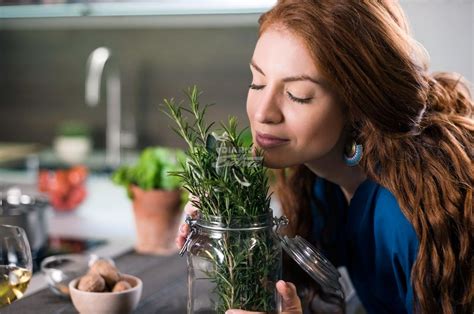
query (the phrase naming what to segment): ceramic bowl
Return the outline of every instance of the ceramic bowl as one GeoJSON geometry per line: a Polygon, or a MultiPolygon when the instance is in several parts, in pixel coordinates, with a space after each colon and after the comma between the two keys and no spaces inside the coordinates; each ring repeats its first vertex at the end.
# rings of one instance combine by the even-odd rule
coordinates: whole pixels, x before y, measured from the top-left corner
{"type": "Polygon", "coordinates": [[[122,279],[127,281],[132,287],[132,288],[119,292],[89,292],[78,290],[77,287],[80,277],[73,280],[69,283],[69,288],[72,301],[74,306],[78,312],[87,314],[91,313],[98,314],[127,314],[132,312],[138,305],[142,292],[142,281],[137,277],[130,275],[122,274],[122,279]]]}
{"type": "Polygon", "coordinates": [[[68,285],[70,281],[77,277],[84,275],[95,261],[99,259],[105,259],[114,265],[114,263],[111,259],[102,257],[92,254],[91,255],[85,254],[63,254],[61,255],[54,255],[44,259],[41,264],[41,270],[47,282],[49,287],[55,294],[66,297],[69,297],[70,294],[68,285]]]}

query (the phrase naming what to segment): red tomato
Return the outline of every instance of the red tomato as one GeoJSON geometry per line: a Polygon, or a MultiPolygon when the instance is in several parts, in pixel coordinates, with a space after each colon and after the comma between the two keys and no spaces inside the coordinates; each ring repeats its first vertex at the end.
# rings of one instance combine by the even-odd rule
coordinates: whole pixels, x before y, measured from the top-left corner
{"type": "Polygon", "coordinates": [[[51,204],[55,209],[62,210],[66,209],[66,204],[63,197],[62,196],[58,194],[50,193],[50,202],[51,204]]]}
{"type": "Polygon", "coordinates": [[[88,172],[86,167],[84,166],[76,166],[69,169],[68,174],[68,179],[69,183],[73,186],[77,186],[84,183],[87,177],[88,172]]]}
{"type": "Polygon", "coordinates": [[[38,180],[38,190],[41,192],[47,192],[49,188],[49,185],[50,175],[48,170],[41,170],[39,171],[38,180]]]}
{"type": "Polygon", "coordinates": [[[86,190],[84,185],[87,175],[87,168],[83,166],[76,166],[68,170],[57,170],[53,172],[48,171],[40,172],[38,185],[48,193],[51,204],[54,208],[60,211],[69,211],[75,208],[83,201],[86,196],[86,190]]]}
{"type": "Polygon", "coordinates": [[[54,175],[50,178],[49,182],[49,186],[48,190],[49,192],[60,196],[63,197],[67,194],[70,187],[70,185],[67,176],[67,172],[63,170],[57,170],[54,175]]]}
{"type": "Polygon", "coordinates": [[[66,201],[68,205],[72,207],[73,208],[79,205],[84,199],[86,195],[86,191],[85,187],[81,186],[76,186],[78,187],[74,187],[69,191],[68,196],[66,201]]]}

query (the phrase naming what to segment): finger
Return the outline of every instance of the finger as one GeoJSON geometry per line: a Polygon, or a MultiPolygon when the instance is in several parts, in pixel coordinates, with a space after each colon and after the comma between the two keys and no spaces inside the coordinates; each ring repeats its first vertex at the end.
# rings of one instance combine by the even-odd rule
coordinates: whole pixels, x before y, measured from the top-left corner
{"type": "Polygon", "coordinates": [[[190,230],[190,228],[188,224],[182,224],[179,229],[177,236],[175,240],[176,246],[180,249],[184,244],[186,240],[188,234],[190,230]]]}
{"type": "Polygon", "coordinates": [[[302,309],[300,300],[297,294],[296,287],[292,283],[279,280],[276,285],[277,290],[282,297],[282,303],[283,301],[282,308],[284,313],[302,313],[302,309]]]}
{"type": "Polygon", "coordinates": [[[190,232],[190,228],[188,224],[186,223],[184,223],[180,225],[178,233],[178,236],[188,236],[186,235],[190,232]]]}
{"type": "Polygon", "coordinates": [[[182,236],[178,236],[175,240],[175,242],[178,248],[182,248],[186,240],[186,237],[182,236]]]}
{"type": "Polygon", "coordinates": [[[193,216],[197,210],[197,208],[193,205],[191,201],[188,201],[185,206],[184,209],[184,211],[187,215],[192,216],[193,216]]]}
{"type": "Polygon", "coordinates": [[[184,238],[178,237],[177,239],[176,237],[175,243],[177,248],[180,249],[184,246],[185,240],[184,238]]]}

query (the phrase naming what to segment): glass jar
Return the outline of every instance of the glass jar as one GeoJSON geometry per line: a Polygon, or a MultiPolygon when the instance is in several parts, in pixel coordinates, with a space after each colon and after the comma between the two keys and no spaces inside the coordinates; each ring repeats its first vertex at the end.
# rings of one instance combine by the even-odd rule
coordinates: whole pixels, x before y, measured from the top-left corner
{"type": "Polygon", "coordinates": [[[188,313],[223,313],[230,308],[234,308],[271,313],[280,312],[280,297],[276,290],[275,284],[281,277],[281,244],[273,229],[274,222],[271,210],[267,214],[255,217],[236,218],[225,221],[220,217],[214,216],[206,217],[206,220],[199,218],[191,222],[191,231],[183,249],[188,251],[187,259],[188,263],[188,313]]]}

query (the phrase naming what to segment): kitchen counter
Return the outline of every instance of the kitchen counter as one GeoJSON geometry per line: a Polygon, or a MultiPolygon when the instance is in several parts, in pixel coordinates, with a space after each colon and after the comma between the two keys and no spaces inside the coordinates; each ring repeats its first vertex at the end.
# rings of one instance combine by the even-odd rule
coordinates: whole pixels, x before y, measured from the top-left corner
{"type": "MultiPolygon", "coordinates": [[[[130,251],[115,258],[115,262],[118,268],[124,273],[134,275],[140,278],[143,282],[143,290],[140,302],[134,313],[154,313],[179,314],[186,313],[187,281],[186,258],[176,254],[169,256],[163,256],[141,255],[130,251]]],[[[24,314],[77,313],[70,300],[58,296],[54,294],[48,289],[44,289],[21,299],[6,307],[1,309],[1,313],[15,314],[19,313],[24,314]]]]}
{"type": "MultiPolygon", "coordinates": [[[[123,187],[114,185],[111,180],[109,175],[101,175],[93,174],[88,176],[86,183],[87,197],[73,212],[61,212],[49,209],[47,213],[49,234],[57,236],[84,237],[100,237],[108,239],[123,238],[132,238],[135,236],[133,212],[131,202],[128,198],[123,187]]],[[[36,175],[25,171],[14,171],[1,169],[0,172],[0,188],[4,189],[10,186],[17,186],[23,191],[28,194],[38,194],[36,187],[36,175]]]]}
{"type": "Polygon", "coordinates": [[[41,149],[41,145],[33,143],[12,143],[0,142],[0,163],[4,163],[12,161],[19,159],[25,159],[29,156],[33,154],[38,153],[41,149]]]}

